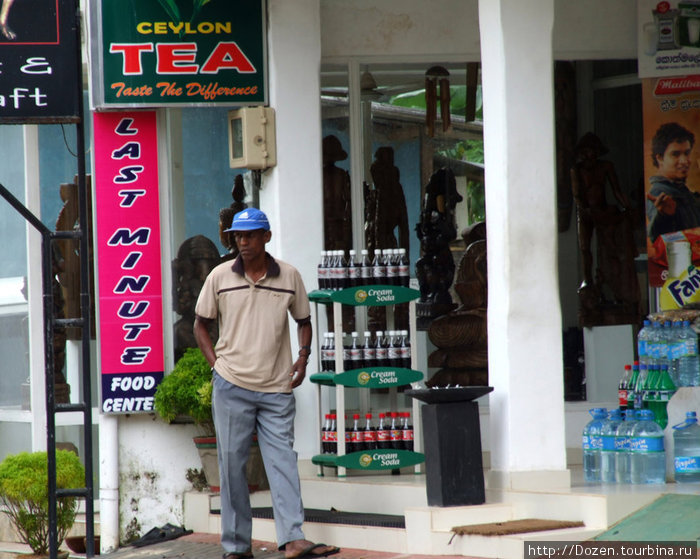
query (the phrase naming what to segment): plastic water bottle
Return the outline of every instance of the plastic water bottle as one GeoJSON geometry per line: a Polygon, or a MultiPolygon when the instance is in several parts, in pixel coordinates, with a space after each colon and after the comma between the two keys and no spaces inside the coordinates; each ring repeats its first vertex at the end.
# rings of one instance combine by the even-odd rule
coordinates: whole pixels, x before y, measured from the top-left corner
{"type": "Polygon", "coordinates": [[[614,444],[616,453],[615,457],[616,479],[617,483],[626,484],[631,483],[630,472],[630,438],[631,432],[636,423],[636,410],[627,409],[623,414],[624,419],[619,425],[616,432],[614,444]]]}
{"type": "Polygon", "coordinates": [[[650,410],[640,410],[639,419],[632,430],[630,441],[630,476],[633,484],[654,484],[665,483],[665,477],[666,461],[664,447],[664,437],[663,430],[654,420],[654,413],[650,410]]]}
{"type": "Polygon", "coordinates": [[[584,482],[597,483],[601,482],[601,459],[602,441],[601,432],[607,419],[607,408],[595,408],[588,411],[594,418],[583,428],[582,439],[584,482]]]}
{"type": "Polygon", "coordinates": [[[661,349],[662,325],[657,321],[652,322],[652,330],[650,334],[648,348],[648,358],[647,369],[651,368],[652,365],[658,364],[661,356],[661,349]]]}
{"type": "Polygon", "coordinates": [[[698,338],[689,321],[684,321],[680,330],[680,341],[684,349],[683,356],[679,359],[678,368],[678,379],[677,386],[696,386],[700,385],[700,360],[698,357],[698,338]]]}
{"type": "Polygon", "coordinates": [[[650,339],[652,332],[651,320],[644,320],[643,327],[639,332],[637,338],[637,342],[639,365],[643,364],[648,366],[650,357],[650,339]]]}
{"type": "Polygon", "coordinates": [[[622,412],[619,408],[610,411],[608,419],[604,424],[601,431],[602,442],[601,457],[601,481],[604,483],[616,483],[616,458],[615,441],[617,430],[622,421],[622,412]]]}
{"type": "Polygon", "coordinates": [[[672,326],[670,321],[665,321],[662,327],[660,327],[657,344],[658,350],[658,357],[656,363],[660,369],[664,365],[668,366],[670,361],[669,356],[672,343],[672,326]]]}
{"type": "Polygon", "coordinates": [[[674,321],[671,330],[671,337],[669,340],[668,372],[675,386],[677,386],[679,382],[679,367],[681,359],[685,356],[685,343],[683,337],[682,326],[682,322],[678,321],[674,321]]]}
{"type": "Polygon", "coordinates": [[[674,452],[674,462],[675,480],[680,483],[700,481],[700,427],[697,420],[696,412],[692,411],[686,413],[686,419],[683,423],[673,426],[674,452]]]}

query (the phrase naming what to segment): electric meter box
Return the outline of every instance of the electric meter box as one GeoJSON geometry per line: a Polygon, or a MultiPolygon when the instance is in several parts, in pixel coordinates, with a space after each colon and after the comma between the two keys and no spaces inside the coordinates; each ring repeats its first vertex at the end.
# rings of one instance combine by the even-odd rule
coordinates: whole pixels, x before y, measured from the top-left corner
{"type": "Polygon", "coordinates": [[[267,107],[247,107],[229,111],[228,116],[229,162],[231,168],[264,169],[276,166],[275,119],[274,109],[267,107]]]}

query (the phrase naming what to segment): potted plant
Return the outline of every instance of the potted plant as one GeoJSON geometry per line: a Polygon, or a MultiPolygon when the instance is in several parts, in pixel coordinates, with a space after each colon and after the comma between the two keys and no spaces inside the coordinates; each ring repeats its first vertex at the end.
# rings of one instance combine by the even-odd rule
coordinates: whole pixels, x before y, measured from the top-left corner
{"type": "MultiPolygon", "coordinates": [[[[156,390],[154,398],[154,407],[158,415],[169,424],[181,417],[189,417],[200,429],[201,435],[193,438],[201,459],[203,472],[210,490],[218,493],[220,483],[215,432],[212,413],[212,372],[207,360],[198,348],[188,348],[176,364],[172,372],[163,379],[156,390]]],[[[251,491],[267,488],[267,482],[257,442],[254,438],[247,469],[248,483],[251,491]]],[[[189,476],[193,477],[191,471],[189,476]]]]}
{"type": "MultiPolygon", "coordinates": [[[[6,457],[0,465],[0,499],[4,512],[8,515],[22,542],[26,543],[37,557],[49,556],[49,520],[48,469],[47,452],[30,453],[24,452],[6,457]]],[[[79,458],[75,453],[65,450],[56,450],[56,480],[58,489],[69,489],[85,487],[85,470],[79,458]]],[[[78,504],[76,497],[60,497],[57,502],[57,519],[58,539],[59,545],[74,523],[78,504]]]]}
{"type": "Polygon", "coordinates": [[[199,348],[188,348],[176,364],[172,372],[163,379],[157,388],[154,397],[154,407],[159,416],[168,424],[182,417],[190,418],[199,428],[201,435],[193,438],[199,452],[205,477],[209,486],[212,491],[219,491],[219,476],[216,449],[216,442],[211,403],[212,388],[211,381],[212,377],[211,368],[199,348]]]}

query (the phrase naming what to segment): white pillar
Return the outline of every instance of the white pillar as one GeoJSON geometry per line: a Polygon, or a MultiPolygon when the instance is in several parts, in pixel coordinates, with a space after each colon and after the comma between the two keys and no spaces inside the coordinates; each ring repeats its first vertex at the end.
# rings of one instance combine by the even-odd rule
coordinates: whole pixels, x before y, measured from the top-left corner
{"type": "Polygon", "coordinates": [[[552,32],[554,15],[554,0],[479,0],[484,122],[489,288],[488,314],[489,380],[494,389],[490,397],[491,469],[488,480],[489,488],[569,487],[570,477],[566,465],[565,445],[561,316],[557,275],[557,244],[552,32]]]}
{"type": "MultiPolygon", "coordinates": [[[[323,241],[320,79],[321,42],[320,35],[320,0],[268,0],[268,18],[269,102],[276,112],[276,132],[277,166],[263,174],[260,205],[271,221],[272,239],[267,249],[275,256],[299,268],[308,291],[314,289],[317,283],[316,268],[323,241]]],[[[308,380],[295,393],[297,401],[297,450],[302,458],[315,454],[316,436],[306,436],[317,422],[314,389],[308,380]]],[[[296,326],[292,324],[292,344],[296,355],[296,326]]]]}

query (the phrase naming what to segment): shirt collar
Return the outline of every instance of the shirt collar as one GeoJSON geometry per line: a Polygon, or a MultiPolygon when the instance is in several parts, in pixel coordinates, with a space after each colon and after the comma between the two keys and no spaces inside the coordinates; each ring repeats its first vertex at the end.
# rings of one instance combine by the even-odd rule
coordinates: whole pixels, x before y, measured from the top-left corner
{"type": "MultiPolygon", "coordinates": [[[[280,274],[280,269],[279,265],[271,255],[267,252],[265,252],[267,265],[266,277],[278,277],[280,274]]],[[[231,268],[233,272],[245,277],[244,263],[240,255],[235,258],[231,268]]]]}

